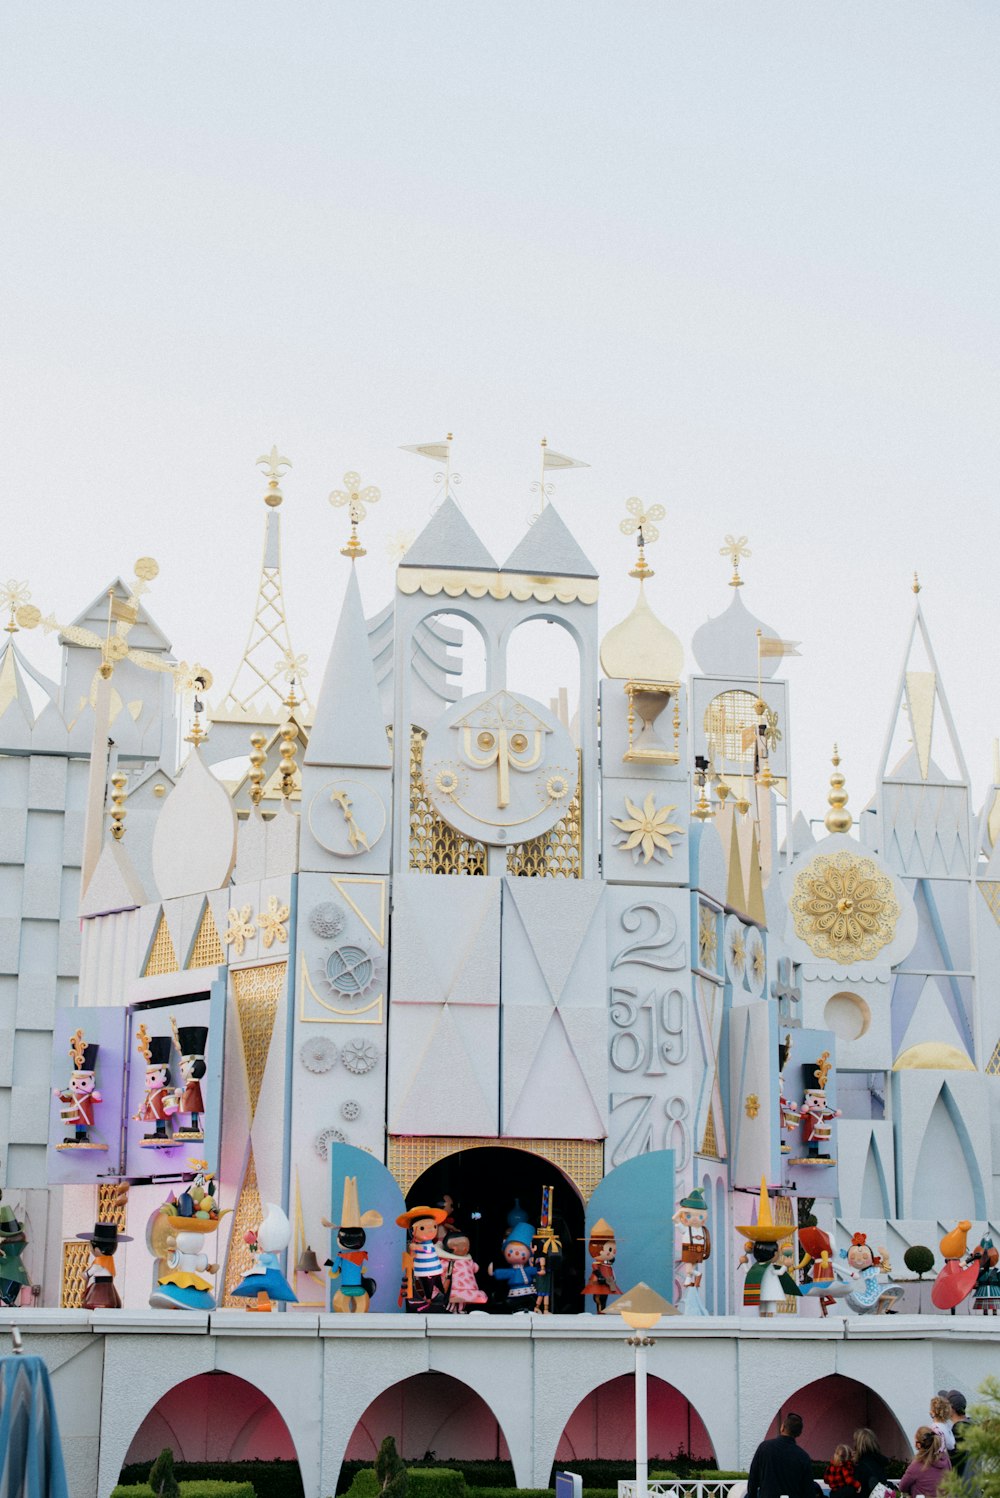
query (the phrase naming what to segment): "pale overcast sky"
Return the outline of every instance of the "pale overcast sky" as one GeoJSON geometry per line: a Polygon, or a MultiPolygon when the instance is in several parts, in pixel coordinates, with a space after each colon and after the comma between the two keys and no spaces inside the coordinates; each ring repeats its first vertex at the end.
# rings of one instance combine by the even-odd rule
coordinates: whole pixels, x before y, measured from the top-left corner
{"type": "MultiPolygon", "coordinates": [[[[683,640],[730,600],[718,547],[727,531],[750,535],[746,605],[804,646],[790,669],[796,804],[810,816],[823,812],[830,741],[839,738],[856,813],[872,786],[911,612],[913,567],[978,793],[984,790],[999,722],[996,580],[1000,11],[993,0],[859,0],[434,3],[153,4],[8,0],[2,15],[1,407],[7,456],[0,577],[28,578],[37,604],[67,618],[143,552],[162,563],[148,604],[182,656],[206,661],[226,685],[245,638],[259,561],[263,509],[253,460],[275,442],[295,464],[284,485],[286,587],[295,644],[320,676],[344,582],[343,519],[325,501],[348,467],[384,490],[366,529],[361,584],[370,613],[390,597],[389,537],[423,524],[433,500],[432,466],[397,449],[455,431],[462,506],[501,561],[531,513],[539,437],[593,465],[559,481],[556,503],[604,574],[603,629],[618,621],[631,596],[629,547],[617,527],[630,494],[667,506],[650,599],[683,640]]],[[[22,634],[24,648],[47,666],[52,648],[22,634]]]]}

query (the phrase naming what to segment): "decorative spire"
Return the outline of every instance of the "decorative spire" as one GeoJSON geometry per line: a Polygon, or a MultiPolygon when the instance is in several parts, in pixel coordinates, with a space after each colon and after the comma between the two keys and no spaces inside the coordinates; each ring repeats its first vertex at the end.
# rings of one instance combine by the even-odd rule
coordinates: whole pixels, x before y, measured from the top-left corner
{"type": "Polygon", "coordinates": [[[739,588],[744,584],[739,572],[740,560],[749,558],[752,554],[747,544],[748,539],[746,535],[735,537],[731,534],[727,534],[723,546],[719,548],[719,554],[730,558],[734,569],[729,585],[734,588],[739,588]]]}
{"type": "Polygon", "coordinates": [[[629,516],[620,523],[620,530],[625,535],[635,535],[638,549],[637,565],[628,574],[641,582],[655,574],[646,563],[644,548],[646,544],[651,544],[659,539],[659,530],[654,522],[661,520],[665,517],[665,508],[659,504],[652,505],[647,509],[639,497],[633,496],[626,501],[626,506],[629,516]]]}
{"type": "Polygon", "coordinates": [[[266,737],[263,733],[256,733],[250,736],[252,748],[249,756],[251,767],[248,777],[251,783],[250,796],[251,802],[255,807],[259,806],[263,793],[264,768],[266,737]]]}
{"type": "Polygon", "coordinates": [[[830,792],[828,798],[830,809],[825,818],[825,825],[829,833],[848,833],[853,825],[853,818],[851,813],[845,809],[849,798],[845,788],[845,778],[838,768],[841,762],[836,743],[833,748],[832,762],[834,770],[830,777],[830,792]]]}
{"type": "Polygon", "coordinates": [[[297,788],[295,782],[297,768],[296,759],[298,728],[295,718],[295,709],[300,705],[295,693],[293,680],[284,704],[288,711],[289,717],[280,731],[281,743],[281,755],[279,763],[279,771],[281,778],[280,790],[283,797],[287,802],[296,794],[297,788]]]}
{"type": "Polygon", "coordinates": [[[264,468],[269,480],[268,489],[264,497],[265,504],[270,508],[278,508],[284,499],[279,486],[280,480],[292,466],[291,461],[280,455],[276,446],[272,446],[271,452],[256,459],[256,466],[264,468]]]}
{"type": "Polygon", "coordinates": [[[204,711],[204,705],[200,697],[200,692],[208,690],[212,683],[212,676],[205,668],[196,668],[199,673],[192,678],[192,686],[195,694],[193,703],[194,719],[191,729],[185,740],[196,747],[202,743],[208,736],[206,730],[202,727],[200,714],[204,711]]]}
{"type": "Polygon", "coordinates": [[[331,491],[328,501],[335,507],[349,506],[351,532],[347,543],[340,552],[354,561],[367,553],[360,543],[357,532],[358,524],[365,519],[368,507],[381,499],[381,490],[373,484],[363,487],[360,475],[354,471],[348,471],[343,476],[344,489],[331,491]]]}
{"type": "Polygon", "coordinates": [[[111,832],[115,841],[121,841],[124,835],[126,812],[124,805],[127,776],[119,770],[111,776],[112,793],[111,794],[112,808],[111,832]]]}
{"type": "Polygon", "coordinates": [[[30,617],[35,614],[34,625],[40,621],[40,611],[31,608],[30,601],[31,596],[27,583],[14,579],[10,579],[0,587],[0,609],[9,609],[9,617],[4,629],[12,635],[22,626],[30,628],[35,626],[17,618],[19,614],[23,613],[30,617]]]}
{"type": "Polygon", "coordinates": [[[913,572],[912,591],[917,596],[921,591],[921,585],[916,571],[913,572]]]}

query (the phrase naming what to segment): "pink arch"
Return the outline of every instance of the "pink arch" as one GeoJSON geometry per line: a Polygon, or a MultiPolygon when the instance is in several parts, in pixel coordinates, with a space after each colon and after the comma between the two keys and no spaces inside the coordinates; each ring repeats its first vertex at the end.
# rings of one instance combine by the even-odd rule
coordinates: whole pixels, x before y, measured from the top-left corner
{"type": "Polygon", "coordinates": [[[355,1426],[343,1460],[373,1460],[383,1437],[392,1435],[403,1460],[418,1460],[431,1451],[440,1459],[510,1459],[509,1449],[500,1424],[484,1399],[471,1387],[449,1374],[425,1371],[401,1380],[381,1392],[368,1406],[355,1426]]]}
{"type": "Polygon", "coordinates": [[[850,1444],[855,1429],[865,1426],[874,1432],[885,1455],[905,1460],[912,1454],[910,1441],[887,1402],[876,1392],[860,1381],[838,1373],[833,1373],[807,1384],[785,1399],[773,1419],[767,1433],[768,1438],[775,1436],[782,1417],[793,1410],[802,1416],[804,1428],[800,1443],[816,1460],[830,1460],[836,1444],[850,1444]]]}
{"type": "MultiPolygon", "coordinates": [[[[635,1460],[635,1422],[634,1377],[625,1373],[592,1389],[578,1404],[569,1419],[558,1444],[555,1457],[557,1462],[602,1458],[608,1460],[635,1460]]],[[[652,1459],[666,1460],[679,1452],[703,1459],[708,1466],[715,1462],[715,1452],[706,1428],[696,1409],[677,1388],[654,1375],[648,1377],[648,1446],[652,1459]]]]}
{"type": "Polygon", "coordinates": [[[169,1444],[177,1461],[297,1460],[297,1453],[286,1423],[273,1403],[260,1389],[234,1374],[208,1371],[183,1381],[164,1394],[147,1414],[133,1437],[124,1463],[152,1461],[169,1444]]]}

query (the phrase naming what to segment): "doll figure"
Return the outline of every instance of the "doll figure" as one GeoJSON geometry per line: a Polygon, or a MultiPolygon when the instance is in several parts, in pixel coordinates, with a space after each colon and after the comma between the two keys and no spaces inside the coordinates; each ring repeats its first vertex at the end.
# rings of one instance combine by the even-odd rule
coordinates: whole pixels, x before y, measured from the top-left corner
{"type": "Polygon", "coordinates": [[[945,1262],[936,1277],[931,1293],[931,1299],[934,1306],[942,1310],[947,1310],[954,1314],[957,1307],[971,1293],[977,1282],[979,1271],[978,1263],[963,1263],[967,1258],[967,1237],[972,1225],[970,1220],[961,1220],[955,1229],[944,1235],[940,1241],[940,1251],[945,1262]]]}
{"type": "Polygon", "coordinates": [[[799,1110],[802,1128],[802,1135],[810,1160],[828,1161],[833,1121],[842,1115],[840,1110],[830,1108],[825,1095],[825,1086],[831,1067],[828,1052],[824,1052],[816,1064],[803,1067],[803,1077],[805,1085],[804,1099],[799,1110]]]}
{"type": "Polygon", "coordinates": [[[845,1299],[846,1305],[858,1314],[881,1314],[892,1311],[895,1302],[903,1296],[903,1289],[899,1286],[882,1283],[880,1274],[887,1263],[884,1250],[877,1256],[868,1244],[866,1234],[855,1233],[849,1248],[840,1255],[847,1260],[848,1270],[846,1276],[841,1266],[836,1266],[838,1273],[850,1281],[850,1290],[845,1299]]]}
{"type": "Polygon", "coordinates": [[[983,1237],[978,1246],[969,1254],[969,1262],[977,1265],[978,1273],[972,1310],[995,1316],[1000,1308],[1000,1255],[989,1237],[983,1237]]]}
{"type": "Polygon", "coordinates": [[[91,1142],[89,1131],[94,1125],[95,1105],[103,1102],[102,1095],[96,1088],[95,1066],[99,1048],[98,1044],[86,1042],[81,1028],[71,1036],[69,1052],[74,1069],[64,1090],[55,1089],[54,1096],[62,1103],[68,1105],[61,1110],[60,1119],[68,1131],[58,1149],[80,1148],[105,1150],[106,1144],[91,1142]]]}
{"type": "Polygon", "coordinates": [[[821,1316],[826,1317],[830,1307],[850,1293],[850,1285],[837,1277],[833,1259],[833,1251],[829,1234],[817,1227],[799,1228],[799,1242],[805,1256],[802,1294],[819,1300],[821,1316]]]}
{"type": "Polygon", "coordinates": [[[170,1036],[149,1036],[145,1024],[140,1024],[137,1031],[137,1049],[146,1061],[145,1076],[145,1095],[138,1111],[134,1116],[135,1120],[154,1124],[154,1132],[146,1134],[140,1142],[143,1147],[158,1147],[172,1142],[166,1122],[178,1111],[175,1093],[170,1088],[169,1064],[171,1048],[170,1036]]]}
{"type": "Polygon", "coordinates": [[[448,1307],[449,1312],[466,1315],[469,1305],[485,1305],[488,1298],[477,1282],[476,1276],[479,1266],[471,1259],[469,1238],[461,1229],[454,1228],[446,1234],[443,1244],[438,1247],[439,1254],[449,1267],[450,1277],[450,1287],[448,1307]]]}
{"type": "Polygon", "coordinates": [[[230,1292],[233,1296],[248,1299],[247,1312],[271,1312],[275,1302],[298,1302],[281,1269],[278,1255],[286,1249],[291,1236],[291,1227],[287,1216],[277,1204],[267,1203],[264,1217],[257,1230],[248,1230],[243,1239],[251,1251],[252,1265],[239,1284],[230,1292]]]}
{"type": "Polygon", "coordinates": [[[536,1297],[535,1283],[540,1272],[531,1260],[532,1242],[535,1236],[532,1224],[526,1221],[518,1221],[509,1230],[502,1248],[504,1264],[496,1269],[491,1262],[487,1271],[493,1279],[506,1287],[506,1297],[496,1310],[508,1314],[531,1310],[534,1306],[536,1297]]]}
{"type": "Polygon", "coordinates": [[[790,1224],[778,1224],[774,1222],[765,1177],[761,1178],[757,1224],[737,1226],[737,1230],[747,1241],[747,1247],[737,1263],[745,1265],[753,1258],[744,1282],[743,1305],[749,1308],[757,1307],[759,1317],[769,1317],[774,1314],[775,1307],[788,1296],[800,1296],[801,1290],[778,1259],[778,1245],[794,1236],[795,1228],[790,1224]]]}
{"type": "Polygon", "coordinates": [[[0,1305],[8,1307],[16,1306],[24,1288],[30,1285],[30,1278],[21,1260],[27,1245],[27,1240],[23,1226],[10,1206],[0,1202],[0,1305]]]}
{"type": "Polygon", "coordinates": [[[545,1185],[542,1189],[541,1207],[538,1230],[533,1241],[533,1252],[534,1262],[539,1272],[535,1283],[536,1297],[534,1310],[542,1314],[550,1314],[555,1290],[556,1275],[561,1264],[563,1252],[561,1241],[554,1228],[554,1187],[545,1185]]]}
{"type": "Polygon", "coordinates": [[[398,1302],[408,1313],[444,1313],[448,1310],[447,1273],[437,1248],[437,1230],[447,1216],[445,1209],[417,1205],[396,1219],[397,1226],[407,1229],[407,1242],[402,1258],[403,1275],[398,1302]]]}
{"type": "Polygon", "coordinates": [[[681,1243],[681,1254],[679,1262],[683,1267],[682,1286],[682,1314],[707,1315],[700,1293],[704,1265],[711,1255],[711,1239],[707,1225],[708,1211],[702,1188],[696,1188],[681,1200],[672,1220],[678,1226],[681,1243]]]}
{"type": "Polygon", "coordinates": [[[604,1314],[609,1295],[622,1293],[616,1281],[613,1270],[616,1254],[616,1242],[614,1230],[602,1217],[590,1230],[588,1248],[592,1262],[590,1279],[580,1292],[583,1296],[590,1295],[594,1298],[594,1310],[596,1314],[604,1314]]]}
{"type": "Polygon", "coordinates": [[[220,1265],[210,1262],[205,1250],[206,1235],[217,1229],[225,1213],[216,1212],[214,1217],[179,1216],[176,1202],[172,1196],[150,1218],[146,1232],[147,1245],[155,1260],[153,1289],[148,1302],[155,1309],[214,1310],[215,1304],[213,1283],[203,1276],[216,1274],[220,1265]]]}
{"type": "Polygon", "coordinates": [[[344,1177],[341,1222],[338,1226],[323,1218],[323,1226],[336,1232],[337,1260],[325,1260],[325,1266],[329,1268],[331,1281],[340,1281],[333,1296],[332,1309],[339,1313],[365,1313],[378,1284],[364,1273],[368,1260],[366,1245],[366,1229],[383,1226],[382,1214],[374,1210],[360,1211],[356,1177],[344,1177]]]}
{"type": "Polygon", "coordinates": [[[122,1302],[115,1284],[115,1269],[114,1256],[119,1244],[133,1241],[128,1235],[120,1234],[115,1223],[96,1222],[91,1233],[77,1234],[78,1239],[88,1241],[91,1247],[92,1257],[86,1273],[86,1287],[82,1302],[84,1309],[121,1309],[122,1302]]]}
{"type": "Polygon", "coordinates": [[[171,1024],[175,1046],[180,1056],[180,1072],[184,1087],[173,1092],[177,1114],[185,1116],[188,1120],[185,1126],[175,1130],[175,1137],[187,1140],[201,1141],[204,1137],[202,1118],[204,1107],[201,1084],[207,1070],[205,1055],[208,1033],[207,1026],[197,1025],[179,1026],[171,1015],[171,1024]]]}

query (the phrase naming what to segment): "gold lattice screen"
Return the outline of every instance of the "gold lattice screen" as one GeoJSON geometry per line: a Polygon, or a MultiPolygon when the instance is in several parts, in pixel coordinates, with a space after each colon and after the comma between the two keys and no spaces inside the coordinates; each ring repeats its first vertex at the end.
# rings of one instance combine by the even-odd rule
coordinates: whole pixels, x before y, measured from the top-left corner
{"type": "MultiPolygon", "coordinates": [[[[77,1309],[82,1308],[86,1284],[86,1273],[91,1257],[90,1245],[87,1241],[72,1239],[63,1243],[60,1305],[65,1308],[77,1309]]],[[[95,1221],[114,1223],[123,1234],[126,1227],[128,1189],[124,1183],[105,1183],[97,1187],[97,1207],[95,1221]]]]}
{"type": "Polygon", "coordinates": [[[572,1182],[586,1204],[604,1174],[603,1140],[506,1138],[502,1137],[395,1136],[389,1135],[387,1163],[404,1196],[423,1173],[438,1161],[463,1150],[491,1147],[503,1147],[531,1152],[552,1163],[572,1182]]]}

